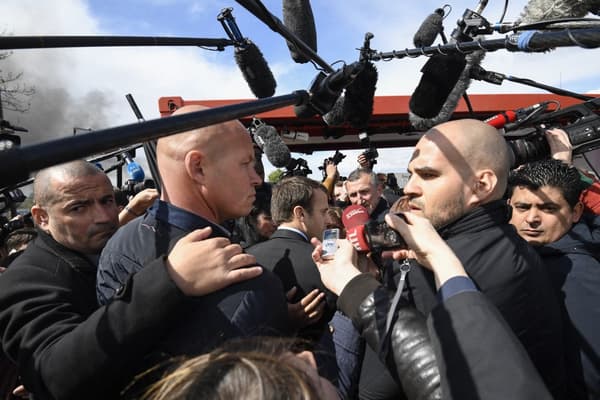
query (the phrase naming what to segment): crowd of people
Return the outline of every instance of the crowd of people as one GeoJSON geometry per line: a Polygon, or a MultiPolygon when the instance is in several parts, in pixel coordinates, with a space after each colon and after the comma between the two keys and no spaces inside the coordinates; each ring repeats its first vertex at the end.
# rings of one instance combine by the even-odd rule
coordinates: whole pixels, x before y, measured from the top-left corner
{"type": "MultiPolygon", "coordinates": [[[[260,157],[245,126],[234,120],[158,139],[156,151],[162,190],[147,189],[119,204],[108,176],[94,165],[82,160],[49,167],[35,175],[32,214],[35,227],[0,276],[0,339],[2,354],[2,395],[47,399],[193,399],[600,399],[600,248],[600,181],[573,166],[569,136],[558,128],[545,133],[550,149],[547,159],[514,166],[508,145],[496,129],[478,120],[464,119],[442,123],[421,136],[407,167],[411,177],[403,188],[396,188],[393,175],[378,173],[363,158],[346,178],[340,177],[335,164],[326,162],[323,183],[301,176],[286,177],[275,183],[265,182],[260,157]],[[345,237],[345,207],[361,205],[369,221],[385,224],[403,237],[404,247],[357,249],[345,237]],[[333,227],[341,231],[334,257],[322,257],[322,232],[333,227]]],[[[184,106],[174,114],[202,110],[203,106],[184,106]]]]}

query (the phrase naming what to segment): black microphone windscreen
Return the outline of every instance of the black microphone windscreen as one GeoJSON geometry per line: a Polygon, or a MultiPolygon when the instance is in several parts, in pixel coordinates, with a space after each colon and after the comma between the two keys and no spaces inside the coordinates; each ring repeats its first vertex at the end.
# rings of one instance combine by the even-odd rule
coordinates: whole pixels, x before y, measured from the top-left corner
{"type": "Polygon", "coordinates": [[[344,111],[345,119],[355,128],[360,129],[364,129],[368,126],[373,110],[373,106],[374,98],[378,76],[377,70],[374,64],[370,62],[365,62],[364,68],[350,84],[345,90],[344,111]]]}
{"type": "Polygon", "coordinates": [[[234,56],[235,60],[251,90],[257,98],[264,98],[272,96],[275,92],[276,84],[274,77],[263,55],[256,45],[250,41],[246,39],[245,47],[239,46],[235,48],[234,56]]]}
{"type": "Polygon", "coordinates": [[[294,111],[295,115],[299,118],[310,118],[318,114],[318,111],[314,109],[311,105],[307,103],[308,104],[303,104],[294,106],[294,111]]]}
{"type": "Polygon", "coordinates": [[[478,50],[466,55],[464,63],[460,63],[465,66],[456,80],[452,90],[448,94],[439,111],[435,116],[425,118],[421,115],[414,112],[409,112],[409,119],[414,128],[421,130],[429,129],[438,124],[449,120],[457,106],[460,99],[465,93],[471,82],[471,71],[473,67],[480,64],[485,55],[484,50],[478,50]]]}
{"type": "Polygon", "coordinates": [[[254,138],[259,147],[262,149],[268,160],[272,165],[278,168],[286,167],[289,162],[291,157],[290,150],[279,135],[276,129],[272,126],[264,124],[259,126],[254,133],[254,138]]]}
{"type": "MultiPolygon", "coordinates": [[[[317,51],[317,37],[313,13],[309,0],[283,0],[283,15],[284,25],[299,39],[309,47],[316,53],[317,51]]],[[[296,63],[305,63],[311,60],[301,54],[293,43],[288,41],[287,43],[291,56],[296,63]]]]}
{"type": "Polygon", "coordinates": [[[427,17],[423,22],[415,34],[413,38],[413,42],[416,47],[424,47],[431,46],[435,40],[438,34],[440,34],[443,30],[443,16],[436,12],[434,12],[427,17]]]}
{"type": "Polygon", "coordinates": [[[465,54],[451,53],[447,55],[436,54],[430,57],[424,66],[421,70],[423,74],[417,87],[410,98],[409,105],[411,112],[423,118],[432,118],[438,115],[452,90],[456,84],[466,64],[465,54]]]}
{"type": "Polygon", "coordinates": [[[340,96],[336,101],[330,111],[322,116],[323,121],[329,126],[336,126],[343,125],[346,121],[347,117],[345,113],[345,96],[340,96]]]}

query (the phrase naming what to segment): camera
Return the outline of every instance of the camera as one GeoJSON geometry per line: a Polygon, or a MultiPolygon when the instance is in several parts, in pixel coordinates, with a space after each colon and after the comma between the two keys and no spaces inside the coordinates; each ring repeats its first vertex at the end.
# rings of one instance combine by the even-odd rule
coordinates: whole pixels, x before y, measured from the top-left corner
{"type": "Polygon", "coordinates": [[[121,187],[121,191],[128,197],[130,196],[134,196],[143,190],[151,188],[156,188],[155,182],[151,179],[147,179],[142,182],[138,182],[130,179],[126,181],[124,185],[121,187]]]}
{"type": "Polygon", "coordinates": [[[302,176],[306,177],[313,172],[309,169],[307,161],[305,159],[299,158],[297,159],[291,158],[286,167],[287,170],[282,174],[282,178],[286,177],[295,176],[302,176]]]}
{"type": "Polygon", "coordinates": [[[377,162],[377,158],[379,155],[377,150],[375,146],[371,143],[367,133],[363,132],[358,135],[360,141],[363,145],[367,146],[367,150],[361,153],[366,159],[369,165],[371,169],[377,162]]]}
{"type": "MultiPolygon", "coordinates": [[[[383,250],[403,248],[407,248],[407,244],[399,233],[393,229],[385,222],[371,221],[365,224],[365,230],[369,247],[373,250],[383,250]]],[[[397,216],[404,218],[403,214],[398,213],[397,216]]]]}
{"type": "Polygon", "coordinates": [[[322,172],[323,176],[323,179],[327,178],[326,177],[326,169],[328,162],[332,163],[332,164],[337,166],[346,156],[338,150],[336,150],[333,157],[326,158],[323,162],[323,165],[318,167],[322,172]]]}
{"type": "Polygon", "coordinates": [[[527,127],[522,128],[519,123],[517,129],[509,131],[510,127],[507,125],[506,139],[514,158],[513,167],[529,162],[550,157],[550,148],[545,136],[545,131],[553,127],[561,128],[566,132],[571,143],[574,155],[584,153],[600,147],[600,116],[596,113],[600,108],[600,97],[564,109],[538,115],[523,122],[527,122],[527,127]]]}

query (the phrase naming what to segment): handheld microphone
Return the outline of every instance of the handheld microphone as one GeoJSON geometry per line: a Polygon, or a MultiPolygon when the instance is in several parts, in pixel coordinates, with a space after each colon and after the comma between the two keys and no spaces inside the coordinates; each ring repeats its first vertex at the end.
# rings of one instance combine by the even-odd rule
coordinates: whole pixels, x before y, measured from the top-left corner
{"type": "Polygon", "coordinates": [[[145,177],[144,171],[143,171],[142,167],[129,156],[125,153],[123,153],[122,156],[125,161],[127,165],[127,170],[130,180],[137,182],[143,182],[145,177]]]}
{"type": "MultiPolygon", "coordinates": [[[[316,54],[317,50],[317,39],[314,18],[309,0],[283,0],[283,17],[284,25],[299,39],[312,49],[316,54]]],[[[306,63],[311,60],[299,51],[293,43],[287,40],[287,44],[292,58],[296,63],[306,63]]]]}
{"type": "Polygon", "coordinates": [[[443,22],[444,12],[443,8],[438,8],[425,19],[413,37],[413,42],[415,47],[427,47],[432,45],[438,35],[443,33],[443,22]]]}
{"type": "Polygon", "coordinates": [[[300,118],[309,118],[317,114],[323,115],[330,111],[339,97],[344,88],[351,84],[363,69],[365,64],[361,62],[355,62],[351,64],[346,65],[334,72],[327,75],[322,71],[316,76],[312,83],[309,91],[310,95],[308,103],[294,107],[295,115],[300,118]]]}
{"type": "Polygon", "coordinates": [[[269,162],[274,166],[278,168],[283,168],[287,166],[291,158],[290,150],[281,138],[276,129],[272,126],[262,123],[253,131],[253,137],[255,142],[265,154],[269,162]]]}
{"type": "Polygon", "coordinates": [[[369,220],[369,215],[367,209],[360,205],[352,205],[345,208],[342,214],[342,221],[346,230],[346,237],[357,251],[369,251],[370,248],[365,230],[365,226],[369,220]]]}

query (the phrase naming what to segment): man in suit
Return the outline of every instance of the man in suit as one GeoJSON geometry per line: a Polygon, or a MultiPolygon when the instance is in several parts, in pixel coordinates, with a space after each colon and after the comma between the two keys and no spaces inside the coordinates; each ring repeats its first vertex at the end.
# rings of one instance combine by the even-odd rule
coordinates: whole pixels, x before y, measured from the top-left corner
{"type": "Polygon", "coordinates": [[[335,311],[335,298],[322,284],[316,267],[311,257],[313,248],[309,241],[311,237],[320,237],[325,227],[325,220],[328,207],[328,198],[326,190],[320,183],[301,176],[294,176],[282,180],[273,187],[271,202],[271,213],[273,221],[279,226],[269,240],[250,247],[247,252],[255,256],[259,264],[276,274],[281,280],[290,300],[294,303],[304,301],[304,312],[298,313],[290,312],[290,321],[300,332],[301,336],[317,341],[323,330],[335,311]],[[310,294],[314,295],[306,298],[310,294]]]}

